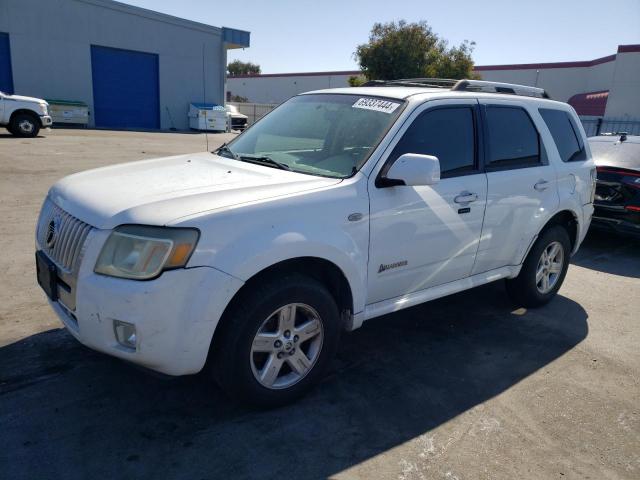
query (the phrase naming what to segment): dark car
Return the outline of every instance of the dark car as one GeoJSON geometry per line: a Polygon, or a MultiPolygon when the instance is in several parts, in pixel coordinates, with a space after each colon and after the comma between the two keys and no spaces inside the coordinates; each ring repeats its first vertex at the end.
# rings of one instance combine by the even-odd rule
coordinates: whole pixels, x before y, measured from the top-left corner
{"type": "Polygon", "coordinates": [[[594,202],[595,210],[592,223],[593,227],[608,227],[624,233],[629,233],[640,235],[640,136],[621,134],[609,135],[588,138],[589,143],[597,168],[597,183],[594,202]]]}

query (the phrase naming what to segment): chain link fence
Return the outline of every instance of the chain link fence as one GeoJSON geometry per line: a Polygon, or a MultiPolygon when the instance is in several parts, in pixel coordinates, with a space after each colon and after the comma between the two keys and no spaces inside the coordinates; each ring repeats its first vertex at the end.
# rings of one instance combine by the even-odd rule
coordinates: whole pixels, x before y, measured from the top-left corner
{"type": "Polygon", "coordinates": [[[586,132],[587,136],[596,136],[602,133],[620,133],[624,132],[630,135],[640,135],[640,119],[625,119],[605,118],[601,117],[597,118],[593,117],[581,117],[581,121],[586,132]]]}
{"type": "Polygon", "coordinates": [[[228,102],[228,104],[233,105],[237,108],[240,113],[246,115],[248,118],[248,125],[251,125],[277,107],[280,104],[270,104],[250,103],[228,102]]]}

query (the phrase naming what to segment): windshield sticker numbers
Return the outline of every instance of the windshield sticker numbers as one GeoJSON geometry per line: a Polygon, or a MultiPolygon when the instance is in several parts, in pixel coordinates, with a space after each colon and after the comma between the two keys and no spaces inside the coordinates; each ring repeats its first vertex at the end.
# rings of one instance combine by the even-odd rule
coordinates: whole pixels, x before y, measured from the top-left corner
{"type": "Polygon", "coordinates": [[[354,108],[364,109],[387,113],[389,114],[395,111],[400,105],[400,103],[398,103],[386,100],[371,98],[360,98],[351,106],[354,108]]]}

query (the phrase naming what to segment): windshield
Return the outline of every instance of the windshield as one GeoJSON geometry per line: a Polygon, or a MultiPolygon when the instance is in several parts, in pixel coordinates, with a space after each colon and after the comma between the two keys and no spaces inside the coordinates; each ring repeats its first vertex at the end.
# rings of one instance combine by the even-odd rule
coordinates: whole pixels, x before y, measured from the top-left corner
{"type": "Polygon", "coordinates": [[[251,159],[269,159],[264,165],[277,165],[296,172],[339,178],[352,176],[366,161],[400,113],[404,104],[402,100],[336,94],[314,94],[294,97],[280,106],[238,137],[218,153],[222,155],[244,160],[251,159]]]}

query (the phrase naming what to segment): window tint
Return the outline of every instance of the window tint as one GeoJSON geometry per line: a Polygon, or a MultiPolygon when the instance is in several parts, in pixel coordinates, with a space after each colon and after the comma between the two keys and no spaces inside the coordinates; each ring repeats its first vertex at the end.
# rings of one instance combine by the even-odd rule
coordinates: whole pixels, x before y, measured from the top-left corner
{"type": "Polygon", "coordinates": [[[439,159],[442,173],[451,173],[473,170],[475,166],[475,149],[473,112],[471,108],[462,107],[460,108],[448,108],[431,110],[423,113],[413,122],[395,148],[391,156],[393,160],[406,153],[422,154],[435,156],[439,159]]]}
{"type": "Polygon", "coordinates": [[[586,157],[584,149],[580,144],[573,124],[569,115],[564,111],[552,109],[538,109],[551,133],[561,158],[565,162],[584,160],[586,157]]]}
{"type": "Polygon", "coordinates": [[[488,134],[489,164],[496,167],[507,166],[519,167],[540,164],[540,153],[538,133],[528,114],[522,108],[506,107],[490,107],[486,111],[488,134]]]}

